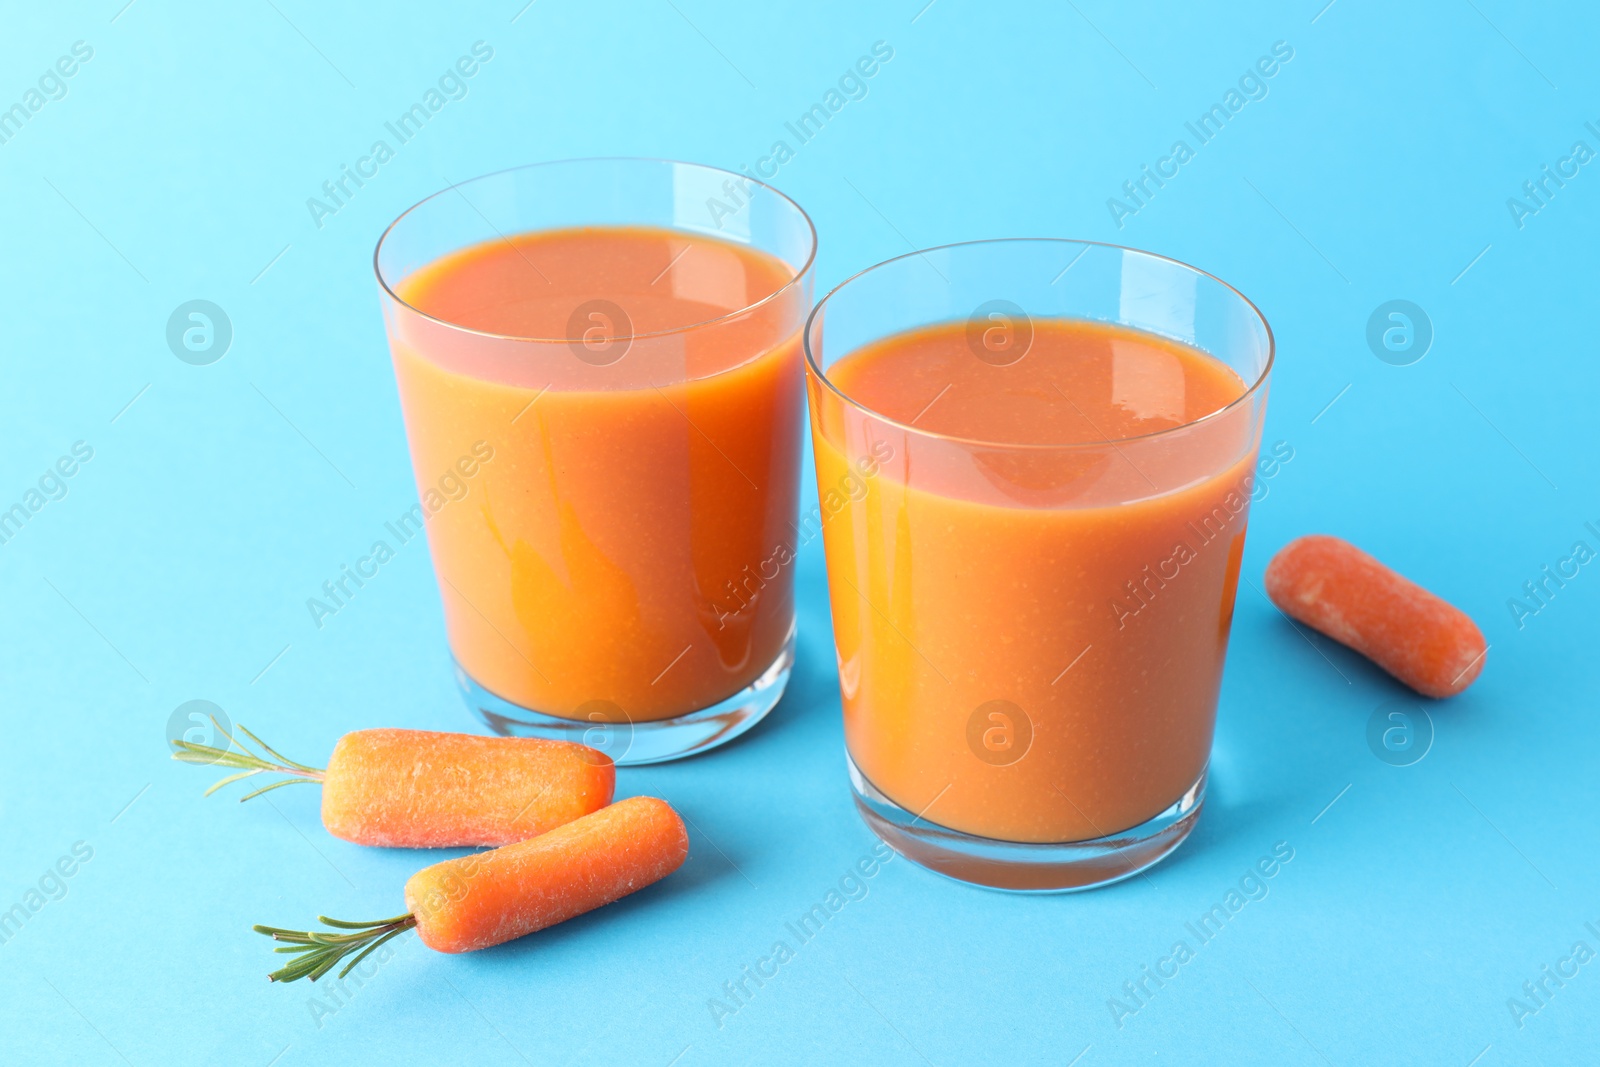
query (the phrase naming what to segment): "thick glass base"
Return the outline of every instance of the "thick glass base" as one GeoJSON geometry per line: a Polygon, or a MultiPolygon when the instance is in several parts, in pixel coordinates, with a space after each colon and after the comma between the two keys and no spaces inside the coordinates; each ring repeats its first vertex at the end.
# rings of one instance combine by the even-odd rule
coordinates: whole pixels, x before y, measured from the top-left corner
{"type": "Polygon", "coordinates": [[[923,867],[957,880],[996,889],[1017,892],[1070,892],[1100,887],[1128,878],[1155,864],[1174,850],[1194,828],[1203,804],[1206,780],[1205,772],[1169,808],[1142,824],[1106,837],[1062,843],[1018,843],[980,837],[935,825],[896,804],[868,781],[846,753],[849,776],[858,811],[870,829],[895,850],[923,867]]]}
{"type": "Polygon", "coordinates": [[[620,765],[650,764],[686,757],[710,750],[743,734],[767,715],[778,702],[787,686],[794,660],[795,639],[793,631],[773,662],[745,689],[712,706],[667,719],[635,722],[610,722],[597,712],[591,719],[570,719],[548,715],[508,701],[485,689],[456,662],[455,675],[470,708],[493,732],[505,736],[536,737],[582,743],[604,752],[620,765]]]}

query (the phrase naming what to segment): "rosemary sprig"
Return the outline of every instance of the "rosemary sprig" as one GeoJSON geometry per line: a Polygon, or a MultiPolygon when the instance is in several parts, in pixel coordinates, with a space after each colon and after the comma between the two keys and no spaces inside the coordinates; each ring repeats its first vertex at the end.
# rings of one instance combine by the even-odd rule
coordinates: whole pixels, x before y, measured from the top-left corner
{"type": "Polygon", "coordinates": [[[218,733],[228,741],[228,747],[203,745],[178,739],[172,740],[174,760],[192,764],[241,768],[240,773],[230,775],[215,783],[204,792],[207,796],[228,784],[263,773],[283,774],[289,777],[255,790],[240,798],[241,802],[286,785],[320,782],[324,776],[324,771],[288,759],[277,752],[242,725],[237,729],[268,755],[258,755],[236,739],[212,715],[211,720],[218,733]]]}
{"type": "Polygon", "coordinates": [[[358,954],[346,964],[337,977],[342,979],[367,956],[387,941],[416,925],[416,916],[409,914],[371,922],[349,922],[318,915],[319,922],[336,930],[347,930],[355,932],[296,931],[256,924],[254,931],[286,943],[276,948],[275,952],[292,954],[296,957],[285,966],[269,974],[269,979],[276,982],[290,982],[304,978],[315,981],[324,976],[346,956],[359,950],[358,954]]]}

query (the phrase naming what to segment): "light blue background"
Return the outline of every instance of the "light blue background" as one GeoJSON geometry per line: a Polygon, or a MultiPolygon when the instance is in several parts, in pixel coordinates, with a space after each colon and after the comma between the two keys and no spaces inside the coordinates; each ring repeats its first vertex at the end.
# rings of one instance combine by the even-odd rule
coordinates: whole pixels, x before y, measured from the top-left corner
{"type": "Polygon", "coordinates": [[[1519,630],[1506,604],[1596,521],[1594,297],[1600,166],[1589,165],[1519,230],[1505,202],[1600,120],[1594,20],[1573,3],[1526,9],[1507,0],[1168,4],[788,3],[503,1],[354,14],[301,0],[9,4],[0,38],[0,106],[9,106],[78,39],[95,55],[1,150],[0,506],[9,506],[79,439],[95,456],[0,552],[0,909],[11,906],[78,840],[94,855],[0,952],[0,1062],[33,1064],[594,1063],[960,1063],[1589,1064],[1600,1030],[1600,962],[1589,963],[1518,1029],[1506,1002],[1600,923],[1594,644],[1600,567],[1589,565],[1519,630]],[[394,914],[405,877],[434,856],[360,849],[322,831],[315,790],[281,790],[246,806],[199,795],[213,775],[169,762],[162,735],[175,706],[207,698],[299,759],[319,762],[343,731],[377,725],[472,729],[449,674],[437,594],[425,552],[410,546],[319,632],[303,602],[415,498],[369,261],[376,237],[397,212],[448,182],[532,160],[620,153],[751,164],[878,39],[895,57],[775,179],[812,213],[822,237],[817,290],[910,247],[992,236],[1049,235],[1120,241],[1185,259],[1232,281],[1264,308],[1280,343],[1266,435],[1295,449],[1252,517],[1206,813],[1192,839],[1148,877],[1088,895],[1021,899],[963,887],[895,861],[719,1029],[707,1005],[872,847],[848,797],[819,545],[800,560],[800,661],[788,697],[756,733],[704,759],[621,773],[620,792],[663,794],[693,820],[693,854],[681,874],[625,903],[507,947],[464,958],[435,956],[412,939],[334,1014],[314,1021],[308,985],[268,986],[269,951],[249,924],[394,914]],[[1293,630],[1255,590],[1272,551],[1311,530],[1345,535],[1469,611],[1493,644],[1484,676],[1464,697],[1427,707],[1436,736],[1424,760],[1400,769],[1368,750],[1368,717],[1405,692],[1350,652],[1293,630]],[[478,39],[496,51],[470,85],[319,231],[304,204],[478,39]],[[1279,40],[1295,58],[1121,230],[1105,204],[1279,40]],[[1107,1005],[1279,841],[1295,858],[1120,1029],[1107,1005]],[[1400,297],[1426,308],[1437,336],[1414,366],[1381,363],[1364,341],[1372,309],[1400,297]],[[168,314],[193,297],[225,307],[235,338],[220,363],[188,366],[165,346],[168,314]]]}

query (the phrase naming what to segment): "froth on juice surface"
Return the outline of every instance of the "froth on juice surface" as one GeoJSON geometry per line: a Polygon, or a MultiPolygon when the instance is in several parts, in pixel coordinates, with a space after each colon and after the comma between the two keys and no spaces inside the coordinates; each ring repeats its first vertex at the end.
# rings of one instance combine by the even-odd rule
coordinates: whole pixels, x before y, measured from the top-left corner
{"type": "Polygon", "coordinates": [[[820,487],[837,484],[873,446],[890,452],[862,497],[841,508],[824,527],[848,750],[857,767],[881,792],[928,821],[972,834],[1011,841],[1056,842],[1097,838],[1139,825],[1176,802],[1207,768],[1258,446],[1241,379],[1224,363],[1186,345],[1121,326],[1070,319],[1034,320],[1030,347],[1011,363],[981,358],[966,323],[948,323],[894,335],[847,354],[825,376],[854,406],[813,376],[813,430],[820,487]]]}
{"type": "Polygon", "coordinates": [[[583,227],[521,234],[460,249],[412,273],[396,289],[404,305],[390,311],[391,349],[452,651],[466,673],[495,695],[547,714],[580,719],[658,720],[708,706],[745,688],[779,655],[793,624],[792,567],[781,557],[795,522],[800,416],[799,293],[791,266],[749,247],[678,231],[644,227],[583,227]],[[453,471],[466,493],[428,508],[428,493],[453,471]]]}

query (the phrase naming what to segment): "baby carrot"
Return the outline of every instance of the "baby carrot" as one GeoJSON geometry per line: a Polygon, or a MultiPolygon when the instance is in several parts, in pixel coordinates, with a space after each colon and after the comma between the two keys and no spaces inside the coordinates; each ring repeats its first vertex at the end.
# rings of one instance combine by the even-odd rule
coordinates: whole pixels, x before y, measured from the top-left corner
{"type": "Polygon", "coordinates": [[[242,726],[239,730],[278,763],[255,753],[226,733],[230,746],[221,748],[174,740],[176,760],[242,769],[206,791],[261,773],[277,773],[289,776],[246,795],[245,800],[271,789],[302,782],[321,782],[323,824],[332,835],[363,845],[422,848],[473,845],[499,846],[532,837],[604,807],[612,798],[616,771],[609,757],[586,746],[568,742],[394,729],[376,729],[350,732],[338,740],[325,771],[287,760],[242,726]]]}
{"type": "Polygon", "coordinates": [[[296,931],[258,925],[253,929],[286,943],[275,951],[296,954],[295,961],[269,975],[274,982],[323,977],[348,953],[360,951],[343,969],[340,978],[386,940],[414,926],[423,943],[438,952],[455,953],[474,951],[510,941],[603,906],[668,876],[680,866],[687,856],[688,840],[682,819],[664,800],[634,796],[593,812],[535,838],[427,867],[413,875],[404,887],[407,914],[367,923],[350,923],[319,916],[330,931],[296,931]]]}
{"type": "Polygon", "coordinates": [[[1465,613],[1341,539],[1324,535],[1311,535],[1297,539],[1281,549],[1268,566],[1264,578],[1267,594],[1283,612],[1365,655],[1397,679],[1424,695],[1436,698],[1452,696],[1467,688],[1482,670],[1488,646],[1480,630],[1465,613]]]}

